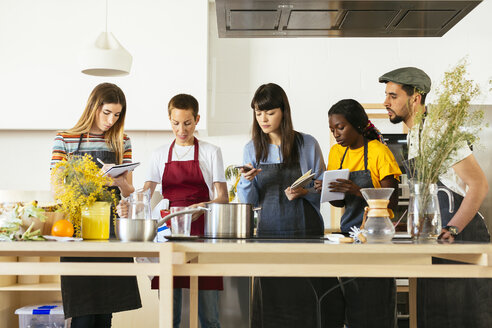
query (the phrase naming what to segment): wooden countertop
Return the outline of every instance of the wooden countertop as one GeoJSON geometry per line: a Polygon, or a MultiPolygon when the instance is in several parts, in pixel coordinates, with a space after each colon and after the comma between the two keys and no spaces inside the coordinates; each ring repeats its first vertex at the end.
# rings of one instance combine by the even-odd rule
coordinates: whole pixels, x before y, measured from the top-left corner
{"type": "MultiPolygon", "coordinates": [[[[101,241],[65,242],[0,242],[0,256],[76,256],[99,257],[113,256],[118,257],[160,257],[162,265],[155,263],[99,263],[91,272],[84,263],[71,263],[70,271],[61,263],[36,263],[37,274],[57,274],[58,269],[64,268],[66,274],[94,274],[94,269],[104,275],[158,274],[164,265],[173,265],[173,275],[188,275],[205,276],[209,275],[252,276],[258,275],[309,276],[316,272],[326,276],[344,276],[389,277],[401,276],[410,277],[492,277],[492,243],[417,244],[409,242],[397,242],[389,244],[334,244],[321,240],[222,240],[201,239],[191,242],[175,242],[169,243],[101,241]],[[475,264],[467,266],[457,265],[435,266],[430,262],[433,256],[475,264]]],[[[0,274],[23,274],[22,270],[34,271],[32,263],[21,263],[17,262],[0,269],[0,274]]]]}
{"type": "MultiPolygon", "coordinates": [[[[72,242],[0,242],[0,256],[78,256],[101,257],[108,256],[131,257],[160,257],[160,263],[140,263],[60,262],[3,262],[0,266],[0,275],[112,275],[160,275],[160,300],[158,313],[168,313],[172,307],[172,276],[190,276],[190,327],[198,327],[197,313],[198,303],[198,276],[305,276],[328,277],[338,276],[355,277],[410,277],[411,285],[415,286],[415,277],[485,277],[492,278],[492,244],[466,243],[442,244],[421,244],[404,241],[387,244],[335,244],[322,240],[221,240],[199,239],[195,241],[157,243],[147,242],[92,241],[72,242]],[[467,262],[471,265],[432,265],[432,256],[467,262]]],[[[161,315],[159,320],[161,328],[172,328],[172,316],[161,315]]],[[[415,310],[415,294],[412,295],[411,309],[415,310]]],[[[411,326],[416,327],[415,319],[411,320],[411,326]]]]}
{"type": "Polygon", "coordinates": [[[41,256],[80,256],[87,252],[86,256],[158,256],[162,245],[173,244],[173,252],[191,252],[224,253],[230,252],[239,253],[261,252],[266,253],[321,253],[370,254],[384,253],[389,254],[425,254],[430,255],[445,254],[475,254],[492,253],[492,243],[486,243],[413,243],[409,241],[397,241],[387,244],[335,244],[322,240],[296,239],[260,239],[256,240],[246,239],[242,240],[220,239],[198,239],[192,242],[182,241],[169,243],[137,242],[121,242],[116,240],[106,241],[58,242],[51,241],[21,242],[0,242],[0,256],[22,256],[26,254],[41,256]]]}

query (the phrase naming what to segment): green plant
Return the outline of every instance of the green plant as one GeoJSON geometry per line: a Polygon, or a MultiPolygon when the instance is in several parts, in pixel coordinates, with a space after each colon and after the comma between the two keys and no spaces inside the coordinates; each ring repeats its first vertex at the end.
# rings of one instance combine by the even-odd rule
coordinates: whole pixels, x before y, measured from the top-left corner
{"type": "Polygon", "coordinates": [[[39,230],[32,231],[35,223],[33,220],[27,229],[23,233],[21,227],[22,223],[22,219],[28,219],[32,217],[37,218],[44,222],[46,217],[43,213],[43,209],[37,206],[37,201],[33,201],[27,204],[20,203],[16,203],[13,208],[0,214],[0,241],[23,240],[45,240],[41,235],[41,231],[39,230]]]}
{"type": "MultiPolygon", "coordinates": [[[[483,128],[483,118],[484,114],[482,110],[470,110],[470,102],[480,94],[479,86],[472,80],[466,78],[466,60],[461,60],[453,69],[446,73],[436,93],[437,97],[436,102],[427,106],[427,110],[416,113],[415,120],[411,133],[419,135],[418,142],[419,154],[413,160],[409,161],[410,165],[405,168],[413,182],[419,184],[421,193],[418,199],[419,208],[424,209],[432,196],[430,192],[430,185],[437,183],[440,175],[445,173],[455,162],[455,153],[461,148],[475,143],[479,140],[478,133],[483,128]]],[[[419,213],[418,237],[424,226],[424,221],[431,218],[426,218],[427,213],[419,213]]]]}
{"type": "Polygon", "coordinates": [[[228,191],[229,201],[230,202],[236,197],[237,191],[237,184],[239,183],[241,175],[240,176],[239,170],[233,165],[229,165],[225,170],[225,174],[226,180],[230,182],[232,184],[231,185],[228,191]]]}
{"type": "Polygon", "coordinates": [[[482,110],[470,111],[470,101],[480,94],[479,86],[471,80],[466,79],[466,61],[462,60],[450,71],[445,73],[444,79],[437,91],[437,100],[435,104],[428,104],[426,112],[417,112],[415,120],[414,133],[417,133],[423,123],[424,125],[419,138],[419,156],[415,158],[414,168],[410,168],[411,176],[421,183],[429,184],[436,183],[440,174],[445,173],[451,165],[452,155],[461,147],[467,144],[471,145],[478,141],[478,133],[483,126],[483,118],[484,114],[482,110]]]}

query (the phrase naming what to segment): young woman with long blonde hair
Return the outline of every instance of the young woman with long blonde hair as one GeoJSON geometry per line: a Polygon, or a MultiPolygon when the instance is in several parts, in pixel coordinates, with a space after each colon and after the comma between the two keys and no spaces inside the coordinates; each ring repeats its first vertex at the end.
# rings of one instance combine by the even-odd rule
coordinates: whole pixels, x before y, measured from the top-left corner
{"type": "MultiPolygon", "coordinates": [[[[74,127],[64,132],[59,132],[55,138],[52,153],[51,168],[60,160],[66,160],[69,155],[79,155],[90,154],[93,158],[94,162],[104,170],[114,164],[131,163],[132,159],[132,152],[130,138],[123,133],[126,110],[126,97],[120,88],[114,84],[108,83],[103,83],[96,86],[90,95],[83,113],[74,127]],[[106,164],[104,168],[97,159],[106,164]]],[[[111,327],[112,313],[140,308],[141,302],[136,277],[80,276],[61,276],[61,288],[65,317],[72,318],[71,328],[106,327],[111,327]]],[[[117,177],[113,177],[113,186],[107,186],[114,189],[117,195],[128,196],[134,189],[132,185],[131,174],[127,173],[117,177]]],[[[72,258],[62,257],[61,262],[133,262],[133,258],[72,258]]],[[[114,236],[113,224],[110,224],[111,230],[111,236],[114,236]]]]}

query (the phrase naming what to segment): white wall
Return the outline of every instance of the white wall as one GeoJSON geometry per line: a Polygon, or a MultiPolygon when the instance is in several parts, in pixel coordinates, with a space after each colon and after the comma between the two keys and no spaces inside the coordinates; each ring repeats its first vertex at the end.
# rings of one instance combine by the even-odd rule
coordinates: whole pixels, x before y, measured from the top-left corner
{"type": "MultiPolygon", "coordinates": [[[[202,105],[204,118],[206,118],[207,80],[207,33],[208,19],[207,2],[198,0],[168,0],[164,1],[146,0],[128,0],[108,1],[108,29],[133,56],[133,64],[130,76],[111,78],[88,76],[80,73],[79,56],[105,29],[105,0],[1,0],[0,5],[0,109],[1,114],[0,129],[29,129],[44,130],[67,129],[73,126],[82,111],[91,90],[100,82],[112,82],[118,84],[126,94],[128,109],[126,129],[131,130],[171,130],[166,113],[158,110],[167,105],[168,100],[177,93],[192,93],[202,105]]],[[[204,119],[198,128],[206,128],[204,119]]]]}
{"type": "MultiPolygon", "coordinates": [[[[492,25],[489,20],[492,13],[492,1],[486,0],[441,38],[313,38],[291,39],[217,39],[215,9],[210,10],[210,69],[213,77],[210,84],[212,105],[209,115],[209,133],[226,134],[242,133],[249,130],[252,118],[250,101],[254,92],[260,84],[271,82],[279,83],[286,91],[290,101],[295,128],[301,131],[312,133],[322,145],[324,153],[328,153],[329,132],[327,125],[327,110],[337,101],[346,98],[353,98],[362,103],[382,103],[384,99],[384,84],[378,83],[378,77],[390,70],[405,66],[417,66],[427,72],[433,81],[433,89],[443,77],[443,73],[457,63],[459,59],[468,56],[470,77],[480,84],[484,91],[488,90],[488,82],[492,77],[492,25]]],[[[477,102],[491,103],[492,95],[488,94],[477,102]]],[[[432,91],[427,100],[433,101],[432,91]]]]}
{"type": "MultiPolygon", "coordinates": [[[[214,3],[209,3],[208,111],[208,130],[200,133],[198,137],[221,146],[225,165],[242,162],[242,148],[249,138],[252,115],[249,105],[254,92],[261,83],[275,82],[284,87],[290,100],[293,113],[294,125],[297,130],[313,134],[320,143],[326,159],[329,151],[329,131],[327,125],[327,111],[332,104],[341,99],[350,97],[366,103],[382,102],[384,95],[384,85],[378,83],[377,78],[382,74],[397,67],[413,65],[424,69],[435,82],[441,79],[443,72],[468,54],[470,76],[486,90],[486,84],[492,75],[492,25],[489,18],[492,13],[492,4],[490,0],[485,0],[442,38],[342,39],[218,39],[214,3]]],[[[3,159],[0,163],[0,189],[25,189],[30,190],[49,189],[49,160],[54,131],[0,130],[0,145],[3,159]]],[[[162,131],[128,131],[134,146],[134,161],[143,161],[144,165],[136,170],[134,176],[135,186],[142,186],[145,173],[145,162],[154,148],[172,139],[170,133],[162,131]]],[[[69,104],[81,108],[93,83],[88,81],[88,86],[81,88],[79,101],[56,94],[69,104]]],[[[63,77],[41,73],[44,63],[39,63],[39,71],[30,74],[40,74],[45,84],[56,89],[63,77]]],[[[20,37],[30,31],[29,26],[19,30],[9,29],[9,33],[20,37]]],[[[127,24],[137,25],[145,23],[146,19],[140,15],[127,24]]],[[[147,53],[144,49],[132,49],[136,60],[147,53]]],[[[168,99],[162,99],[161,104],[151,110],[165,112],[165,107],[168,99]]],[[[50,106],[49,102],[35,102],[40,111],[50,106]]],[[[160,80],[149,76],[146,85],[160,84],[160,80]]],[[[5,120],[5,111],[18,109],[0,107],[1,120],[5,120]]],[[[23,73],[23,67],[19,63],[9,69],[23,73]]],[[[481,99],[482,103],[492,103],[492,98],[489,94],[481,99]]],[[[186,78],[175,77],[176,83],[186,84],[186,78]]],[[[200,5],[198,1],[189,0],[186,5],[200,5]]],[[[70,117],[67,124],[72,126],[76,117],[70,117]]],[[[172,31],[177,39],[180,34],[180,30],[176,29],[172,31]]],[[[392,126],[387,122],[385,126],[379,126],[383,131],[392,126]]],[[[142,6],[156,3],[148,0],[142,6]]],[[[169,51],[178,51],[169,45],[169,51]]],[[[4,81],[4,76],[0,73],[0,81],[4,81]]],[[[117,33],[121,40],[124,34],[117,33]]],[[[133,105],[129,111],[139,106],[133,105]]],[[[90,32],[91,37],[98,33],[90,32]]],[[[2,49],[9,45],[1,44],[2,49]]],[[[0,33],[7,33],[3,28],[0,33]]],[[[151,93],[150,97],[159,96],[151,93]]],[[[145,32],[138,30],[135,34],[145,32]]]]}

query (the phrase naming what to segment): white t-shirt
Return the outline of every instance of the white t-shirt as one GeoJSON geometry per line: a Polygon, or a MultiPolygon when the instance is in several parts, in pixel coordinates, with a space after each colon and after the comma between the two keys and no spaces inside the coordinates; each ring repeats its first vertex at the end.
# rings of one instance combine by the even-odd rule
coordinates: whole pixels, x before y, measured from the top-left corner
{"type": "MultiPolygon", "coordinates": [[[[226,182],[222,156],[220,148],[209,143],[199,140],[199,165],[205,182],[209,190],[210,199],[213,199],[214,192],[213,183],[216,182],[226,182]]],[[[148,173],[146,177],[146,181],[152,181],[161,184],[165,166],[168,160],[168,156],[170,144],[167,144],[156,149],[151,156],[148,173]]],[[[175,143],[172,155],[172,161],[189,161],[194,159],[194,145],[190,146],[180,146],[175,143]]]]}
{"type": "MultiPolygon", "coordinates": [[[[447,160],[445,164],[448,168],[444,174],[439,175],[439,180],[448,188],[464,197],[466,194],[466,185],[456,173],[452,167],[459,162],[472,154],[472,152],[465,141],[458,149],[457,151],[451,154],[449,159],[447,160]]],[[[419,126],[415,125],[409,132],[407,137],[408,145],[408,158],[410,159],[418,156],[419,152],[419,126]]],[[[424,127],[425,129],[425,122],[424,127]]]]}

